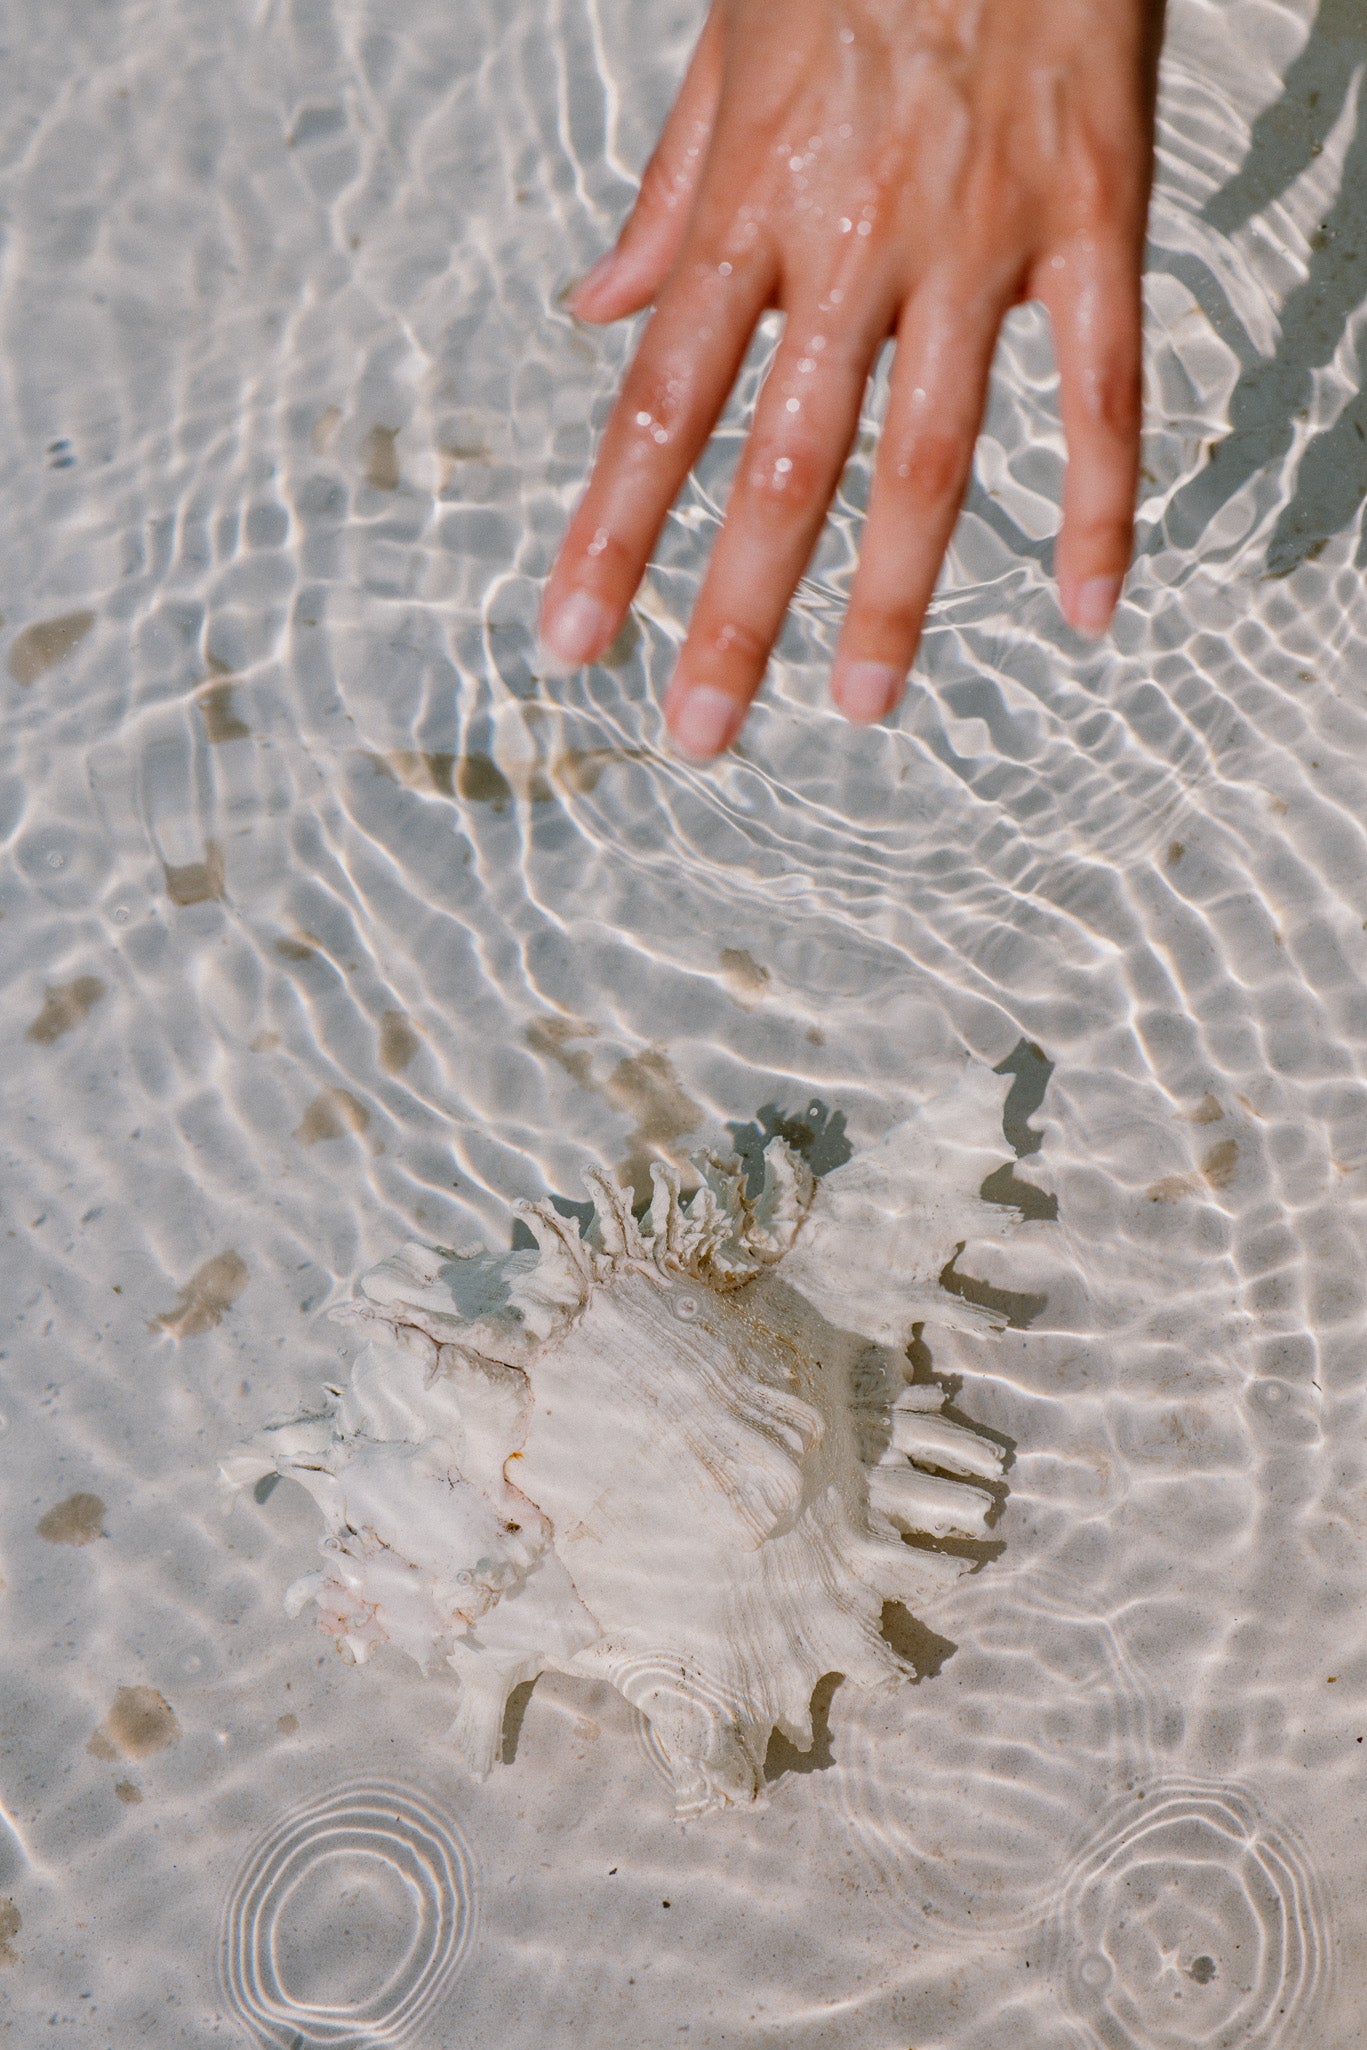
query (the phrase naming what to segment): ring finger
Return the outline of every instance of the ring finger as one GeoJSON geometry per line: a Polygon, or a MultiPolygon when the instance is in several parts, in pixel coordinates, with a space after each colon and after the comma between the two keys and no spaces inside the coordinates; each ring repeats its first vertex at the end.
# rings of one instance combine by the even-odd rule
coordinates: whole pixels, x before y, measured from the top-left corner
{"type": "Polygon", "coordinates": [[[1014,294],[1015,279],[1002,277],[970,292],[947,276],[925,280],[907,305],[899,322],[888,409],[881,437],[859,565],[833,668],[832,694],[848,718],[869,724],[887,715],[902,694],[943,557],[957,518],[971,466],[998,329],[1014,294]]]}

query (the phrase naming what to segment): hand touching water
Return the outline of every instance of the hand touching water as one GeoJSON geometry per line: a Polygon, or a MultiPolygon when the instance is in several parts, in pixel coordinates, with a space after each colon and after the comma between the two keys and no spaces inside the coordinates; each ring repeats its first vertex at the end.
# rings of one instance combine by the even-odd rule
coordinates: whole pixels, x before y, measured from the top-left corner
{"type": "Polygon", "coordinates": [[[875,722],[898,702],[966,484],[999,325],[1013,303],[1038,297],[1053,320],[1069,461],[1055,565],[1064,612],[1083,633],[1105,632],[1129,561],[1138,455],[1141,263],[1152,154],[1151,125],[1162,0],[716,0],[618,245],[583,279],[568,302],[578,318],[603,323],[656,304],[545,593],[541,632],[549,655],[564,666],[594,661],[615,637],[672,501],[716,422],[762,311],[778,306],[785,322],[666,702],[667,725],[684,754],[706,760],[736,737],[856,434],[866,380],[889,334],[897,346],[859,566],[833,666],[832,695],[851,720],[875,722]]]}

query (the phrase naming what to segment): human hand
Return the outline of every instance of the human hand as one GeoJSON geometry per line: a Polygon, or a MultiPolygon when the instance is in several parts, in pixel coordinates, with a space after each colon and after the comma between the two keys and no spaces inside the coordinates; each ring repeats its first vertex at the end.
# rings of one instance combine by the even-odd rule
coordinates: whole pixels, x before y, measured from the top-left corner
{"type": "Polygon", "coordinates": [[[785,320],[665,705],[668,728],[683,754],[705,761],[735,739],[817,537],[858,426],[865,387],[880,346],[892,334],[896,351],[859,565],[835,656],[831,692],[848,718],[866,724],[884,717],[900,698],[967,481],[1000,321],[1016,302],[1042,299],[1053,323],[1069,461],[1055,562],[1062,606],[1076,629],[1097,636],[1109,625],[1131,551],[1140,415],[1140,289],[1162,0],[716,0],[617,247],[588,273],[567,301],[577,318],[606,323],[656,303],[544,594],[540,630],[549,659],[566,668],[595,660],[614,639],[673,500],[723,407],[761,313],[777,305],[785,320]]]}

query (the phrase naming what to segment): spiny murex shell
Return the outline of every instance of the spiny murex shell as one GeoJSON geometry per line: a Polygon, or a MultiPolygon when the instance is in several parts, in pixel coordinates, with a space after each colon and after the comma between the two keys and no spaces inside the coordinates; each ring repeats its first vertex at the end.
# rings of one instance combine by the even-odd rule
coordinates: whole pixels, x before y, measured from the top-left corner
{"type": "Polygon", "coordinates": [[[779,1139],[766,1148],[762,1192],[749,1200],[740,1167],[702,1158],[703,1184],[685,1201],[673,1170],[656,1165],[652,1206],[639,1224],[622,1189],[590,1173],[597,1214],[586,1236],[545,1202],[522,1208],[536,1249],[461,1257],[411,1244],[362,1280],[363,1299],[344,1311],[371,1339],[322,1413],[278,1426],[224,1472],[237,1485],[272,1468],[303,1483],[325,1515],[324,1567],[289,1590],[291,1613],[314,1600],[321,1625],[359,1660],[389,1640],[428,1670],[444,1661],[460,1679],[453,1738],[478,1774],[496,1762],[509,1692],[548,1668],[609,1680],[649,1719],[672,1766],[679,1814],[758,1797],[772,1730],[808,1749],[813,1685],[828,1671],[876,1688],[907,1674],[879,1631],[885,1601],[916,1606],[963,1570],[960,1559],[903,1543],[903,1535],[981,1537],[1002,1467],[998,1445],[944,1416],[939,1387],[906,1385],[905,1345],[917,1320],[978,1324],[984,1314],[937,1286],[961,1242],[1010,1229],[1017,1215],[976,1193],[1002,1152],[1000,1113],[1008,1080],[971,1066],[957,1086],[815,1186],[804,1162],[779,1139]]]}

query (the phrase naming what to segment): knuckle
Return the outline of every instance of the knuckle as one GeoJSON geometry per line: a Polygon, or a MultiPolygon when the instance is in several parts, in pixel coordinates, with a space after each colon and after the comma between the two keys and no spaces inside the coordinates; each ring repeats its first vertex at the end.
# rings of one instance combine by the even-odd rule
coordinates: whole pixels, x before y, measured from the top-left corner
{"type": "Polygon", "coordinates": [[[1141,422],[1141,395],[1138,378],[1128,373],[1109,375],[1104,373],[1098,381],[1097,402],[1098,417],[1115,438],[1126,440],[1137,439],[1141,422]]]}
{"type": "Polygon", "coordinates": [[[695,637],[699,647],[714,658],[724,658],[728,668],[761,675],[769,658],[771,639],[760,627],[751,622],[733,617],[707,621],[695,626],[691,638],[695,637]]]}
{"type": "Polygon", "coordinates": [[[1142,397],[1137,366],[1116,353],[1083,376],[1082,382],[1083,403],[1088,420],[1115,440],[1128,443],[1137,440],[1141,422],[1142,397]]]}
{"type": "Polygon", "coordinates": [[[745,495],[761,513],[781,519],[810,507],[814,500],[829,490],[830,458],[815,438],[790,433],[780,438],[755,442],[748,455],[743,484],[745,495]]]}
{"type": "Polygon", "coordinates": [[[1069,211],[1076,229],[1095,234],[1113,233],[1119,225],[1132,223],[1141,212],[1142,182],[1137,166],[1144,161],[1144,151],[1132,145],[1127,148],[1121,138],[1107,137],[1089,128],[1078,137],[1069,155],[1067,182],[1069,211]]]}
{"type": "Polygon", "coordinates": [[[1092,564],[1123,569],[1129,563],[1133,539],[1133,522],[1128,506],[1125,511],[1100,514],[1075,514],[1067,522],[1072,559],[1092,564]]]}
{"type": "Polygon", "coordinates": [[[619,406],[622,426],[631,438],[641,437],[662,448],[685,428],[691,407],[693,382],[682,366],[671,362],[666,354],[650,352],[639,356],[624,386],[619,406]]]}
{"type": "Polygon", "coordinates": [[[636,549],[607,525],[590,518],[576,524],[572,537],[573,552],[582,565],[592,565],[594,587],[615,589],[625,580],[633,581],[639,573],[636,549]]]}
{"type": "Polygon", "coordinates": [[[662,145],[651,156],[642,175],[641,184],[632,218],[647,218],[662,212],[674,212],[687,196],[689,184],[688,166],[679,162],[675,153],[662,145]]]}
{"type": "Polygon", "coordinates": [[[857,597],[851,604],[846,631],[853,645],[878,651],[895,662],[904,661],[909,665],[919,639],[924,615],[924,604],[919,597],[909,594],[896,600],[857,597]]]}
{"type": "Polygon", "coordinates": [[[897,494],[922,504],[938,506],[960,495],[971,454],[971,448],[961,435],[950,432],[922,431],[904,436],[889,452],[892,480],[897,494]]]}

